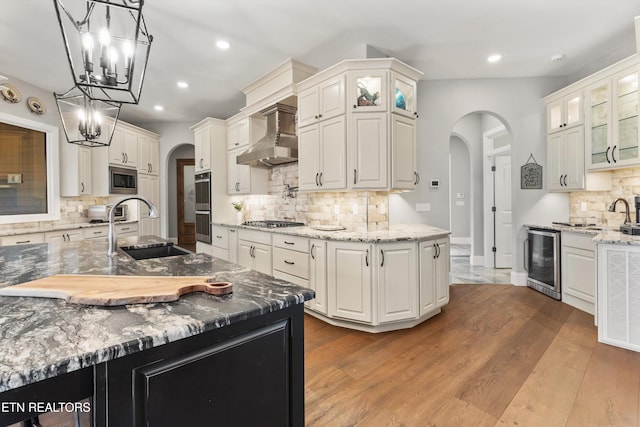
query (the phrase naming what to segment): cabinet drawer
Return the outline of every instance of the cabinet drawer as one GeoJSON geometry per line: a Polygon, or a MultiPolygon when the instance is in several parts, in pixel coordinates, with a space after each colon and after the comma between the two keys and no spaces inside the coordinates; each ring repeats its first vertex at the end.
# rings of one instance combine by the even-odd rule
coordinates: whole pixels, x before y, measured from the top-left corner
{"type": "Polygon", "coordinates": [[[94,227],[85,229],[84,234],[84,238],[87,239],[94,239],[107,238],[108,236],[108,229],[107,225],[102,227],[94,227]]]}
{"type": "Polygon", "coordinates": [[[305,279],[286,273],[280,271],[274,270],[273,275],[275,278],[285,280],[292,283],[302,287],[309,288],[309,280],[305,279]]]}
{"type": "Polygon", "coordinates": [[[245,229],[238,229],[238,240],[244,240],[252,242],[265,244],[267,245],[271,245],[271,233],[245,229]]]}
{"type": "Polygon", "coordinates": [[[289,235],[273,234],[273,246],[276,247],[308,253],[309,249],[309,239],[304,237],[294,236],[289,235]]]}
{"type": "Polygon", "coordinates": [[[118,235],[128,233],[126,234],[133,233],[138,234],[139,228],[138,223],[132,223],[130,224],[116,224],[115,226],[116,234],[118,235]]]}
{"type": "Polygon", "coordinates": [[[278,247],[274,247],[273,252],[273,269],[283,272],[305,279],[309,279],[309,258],[308,254],[296,251],[284,249],[278,247]]]}
{"type": "Polygon", "coordinates": [[[561,237],[562,246],[566,246],[578,248],[591,251],[595,251],[595,244],[593,241],[593,235],[589,235],[580,233],[562,232],[561,237]]]}
{"type": "Polygon", "coordinates": [[[44,233],[32,233],[30,234],[26,234],[16,235],[10,236],[0,237],[0,245],[4,246],[9,245],[29,244],[40,243],[44,243],[44,233]]]}
{"type": "Polygon", "coordinates": [[[228,231],[226,227],[217,225],[212,225],[212,245],[216,247],[224,249],[228,249],[228,231]]]}

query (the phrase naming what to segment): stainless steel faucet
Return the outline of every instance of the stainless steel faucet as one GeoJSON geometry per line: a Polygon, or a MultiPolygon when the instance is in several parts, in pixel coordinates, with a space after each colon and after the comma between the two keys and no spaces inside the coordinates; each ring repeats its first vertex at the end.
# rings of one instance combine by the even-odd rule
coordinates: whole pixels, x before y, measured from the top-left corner
{"type": "Polygon", "coordinates": [[[623,198],[618,198],[609,206],[608,211],[611,212],[615,212],[615,208],[618,201],[622,201],[624,203],[625,207],[625,224],[631,223],[630,216],[630,208],[628,202],[623,198]]]}
{"type": "Polygon", "coordinates": [[[158,218],[159,216],[158,212],[156,208],[147,198],[140,196],[132,196],[120,200],[114,204],[110,211],[109,216],[108,243],[108,256],[112,256],[116,254],[117,250],[117,241],[115,233],[114,221],[116,208],[121,204],[129,200],[139,200],[145,203],[148,207],[150,211],[148,216],[151,218],[158,218]]]}

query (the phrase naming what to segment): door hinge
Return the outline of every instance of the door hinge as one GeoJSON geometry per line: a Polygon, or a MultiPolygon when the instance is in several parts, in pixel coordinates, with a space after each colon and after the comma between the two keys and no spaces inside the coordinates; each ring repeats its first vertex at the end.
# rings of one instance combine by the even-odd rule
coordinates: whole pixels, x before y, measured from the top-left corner
{"type": "Polygon", "coordinates": [[[491,167],[491,171],[494,172],[497,170],[495,165],[491,167]]]}
{"type": "Polygon", "coordinates": [[[497,252],[497,248],[495,246],[493,247],[492,248],[492,252],[497,252]]]}
{"type": "Polygon", "coordinates": [[[493,211],[491,212],[496,212],[497,211],[496,206],[492,206],[491,210],[493,211]]]}

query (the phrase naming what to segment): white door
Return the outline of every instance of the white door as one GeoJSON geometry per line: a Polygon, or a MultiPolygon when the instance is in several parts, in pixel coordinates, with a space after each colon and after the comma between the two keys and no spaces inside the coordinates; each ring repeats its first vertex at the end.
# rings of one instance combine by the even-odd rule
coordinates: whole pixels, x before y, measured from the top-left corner
{"type": "Polygon", "coordinates": [[[495,268],[510,268],[512,264],[512,250],[511,246],[512,228],[511,178],[511,156],[495,156],[495,196],[494,202],[495,210],[495,236],[494,240],[495,254],[495,268]]]}

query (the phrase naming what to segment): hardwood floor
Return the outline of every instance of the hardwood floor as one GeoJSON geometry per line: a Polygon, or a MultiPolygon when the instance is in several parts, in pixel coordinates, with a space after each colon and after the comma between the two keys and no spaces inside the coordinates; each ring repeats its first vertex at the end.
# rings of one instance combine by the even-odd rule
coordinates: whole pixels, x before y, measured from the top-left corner
{"type": "Polygon", "coordinates": [[[306,426],[621,426],[640,425],[640,354],[599,343],[592,316],[524,287],[505,285],[452,285],[450,302],[440,314],[413,329],[380,334],[371,334],[330,326],[310,316],[305,319],[305,357],[306,426]]]}

